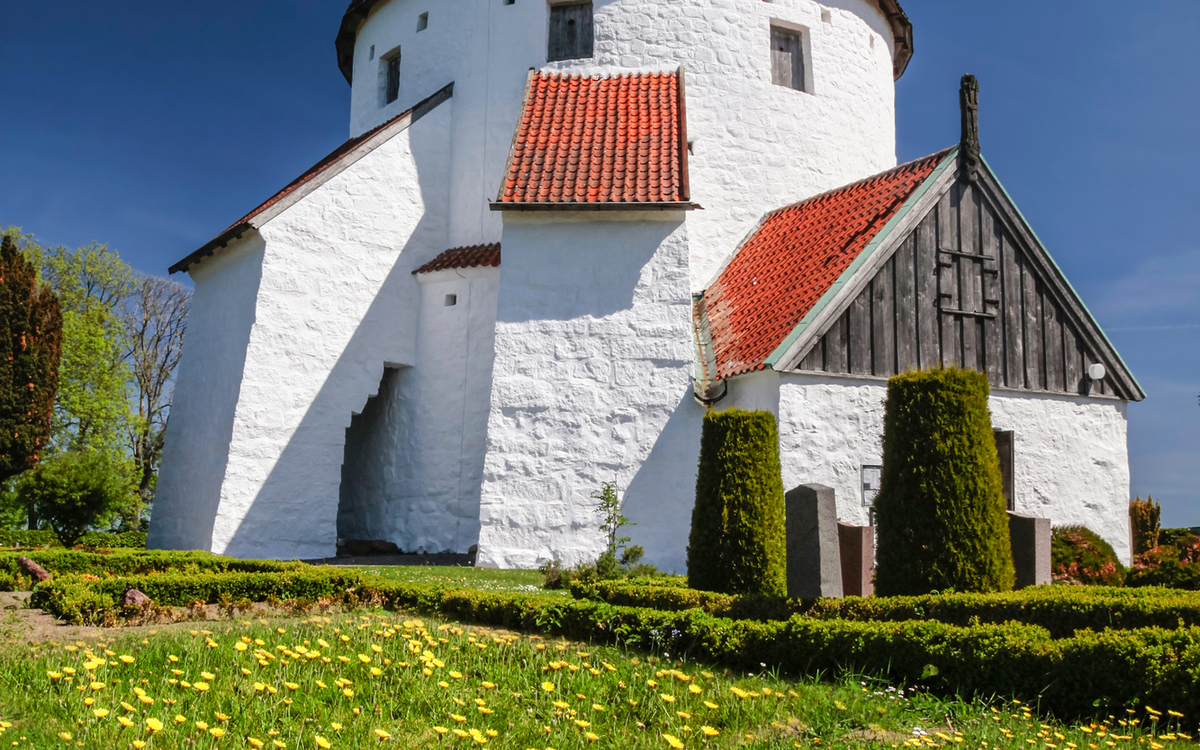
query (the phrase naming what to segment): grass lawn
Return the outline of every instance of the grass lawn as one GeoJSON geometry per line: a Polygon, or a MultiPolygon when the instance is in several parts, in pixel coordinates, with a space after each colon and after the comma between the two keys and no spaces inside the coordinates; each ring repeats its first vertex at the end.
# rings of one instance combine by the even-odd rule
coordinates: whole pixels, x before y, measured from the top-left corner
{"type": "Polygon", "coordinates": [[[555,748],[727,748],[956,746],[1107,750],[1112,747],[1158,748],[1190,742],[1169,730],[1175,719],[1164,712],[1154,725],[1147,709],[1096,725],[1055,725],[1020,704],[949,701],[856,678],[821,683],[780,680],[770,675],[733,674],[665,654],[659,656],[414,618],[410,615],[377,611],[301,619],[212,622],[134,634],[113,631],[106,640],[6,649],[0,674],[0,742],[18,747],[153,748],[555,748]]]}
{"type": "Polygon", "coordinates": [[[541,588],[544,581],[543,574],[535,570],[501,569],[447,566],[364,566],[359,568],[363,573],[377,575],[388,580],[397,582],[442,584],[455,587],[466,587],[484,590],[501,591],[505,590],[516,591],[566,594],[566,592],[547,591],[541,588]]]}

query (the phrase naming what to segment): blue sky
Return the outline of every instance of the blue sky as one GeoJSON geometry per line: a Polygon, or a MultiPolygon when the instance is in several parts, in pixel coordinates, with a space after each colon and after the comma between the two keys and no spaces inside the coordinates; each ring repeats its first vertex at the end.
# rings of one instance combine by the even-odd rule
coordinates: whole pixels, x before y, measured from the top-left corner
{"type": "MultiPolygon", "coordinates": [[[[1200,48],[1192,38],[1200,23],[1200,2],[1124,2],[901,0],[915,27],[916,54],[897,86],[897,157],[904,162],[954,143],[958,138],[957,79],[969,71],[981,80],[981,139],[985,156],[1150,395],[1128,409],[1132,492],[1161,500],[1166,525],[1200,525],[1200,241],[1196,231],[1200,165],[1200,48]]],[[[160,274],[342,142],[347,137],[349,88],[337,68],[332,44],[346,0],[208,0],[204,3],[133,0],[111,3],[60,0],[52,3],[6,3],[0,15],[0,166],[0,225],[19,225],[50,245],[106,242],[141,271],[160,274]]]]}

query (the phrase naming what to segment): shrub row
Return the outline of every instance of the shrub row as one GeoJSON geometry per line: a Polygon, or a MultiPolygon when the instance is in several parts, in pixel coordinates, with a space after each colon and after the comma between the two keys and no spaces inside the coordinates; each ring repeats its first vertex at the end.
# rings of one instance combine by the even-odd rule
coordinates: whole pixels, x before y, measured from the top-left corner
{"type": "Polygon", "coordinates": [[[103,577],[172,573],[176,575],[189,575],[202,572],[277,572],[309,568],[304,563],[267,560],[242,560],[215,555],[200,551],[182,551],[118,549],[105,553],[91,553],[77,550],[49,549],[24,552],[0,552],[0,590],[11,590],[25,587],[30,582],[16,560],[22,556],[28,557],[54,575],[87,574],[103,577]]]}
{"type": "Polygon", "coordinates": [[[720,618],[698,609],[673,612],[543,596],[441,589],[389,583],[375,591],[392,606],[420,610],[428,614],[499,626],[547,631],[569,637],[663,649],[669,653],[689,655],[756,672],[765,665],[793,675],[836,674],[844,670],[883,675],[911,684],[924,683],[937,690],[965,695],[1008,695],[1032,702],[1064,718],[1093,715],[1140,703],[1182,711],[1193,717],[1200,711],[1200,691],[1193,690],[1194,676],[1200,669],[1200,628],[1087,631],[1056,641],[1045,628],[1021,623],[956,625],[933,621],[867,622],[794,616],[787,620],[766,622],[720,618]]]}
{"type": "Polygon", "coordinates": [[[226,597],[232,600],[247,599],[254,602],[302,598],[315,601],[324,598],[341,603],[349,593],[355,593],[362,583],[362,576],[355,571],[331,567],[304,567],[274,572],[207,572],[184,576],[168,573],[155,573],[122,577],[94,579],[70,575],[35,585],[29,606],[42,609],[72,623],[95,624],[109,621],[120,611],[120,598],[127,589],[134,588],[147,595],[159,606],[185,606],[197,601],[212,605],[226,597]]]}
{"type": "Polygon", "coordinates": [[[1194,675],[1200,673],[1200,628],[1108,630],[1055,639],[1045,627],[1021,623],[956,625],[937,621],[864,621],[798,616],[776,621],[738,620],[718,617],[699,609],[676,611],[613,605],[607,602],[532,594],[462,590],[391,582],[335,568],[310,568],[280,573],[210,573],[186,577],[161,574],[107,580],[68,576],[36,586],[31,603],[75,622],[102,621],[115,613],[117,600],[126,586],[135,586],[163,605],[184,605],[199,599],[213,604],[224,596],[256,600],[302,598],[344,601],[360,597],[396,608],[414,609],[427,614],[504,627],[541,631],[575,638],[649,648],[715,661],[735,668],[759,671],[765,665],[793,675],[835,674],[843,670],[882,675],[908,683],[923,683],[941,692],[1011,696],[1034,702],[1064,718],[1092,715],[1143,702],[1200,716],[1200,691],[1193,690],[1194,675]]]}
{"type": "MultiPolygon", "coordinates": [[[[63,547],[53,530],[6,530],[0,529],[0,547],[19,547],[23,548],[46,547],[63,547]]],[[[123,548],[145,548],[147,534],[142,532],[107,533],[100,532],[88,532],[81,537],[79,544],[86,547],[114,549],[123,548]]]]}
{"type": "Polygon", "coordinates": [[[1171,628],[1200,625],[1200,598],[1187,592],[1164,589],[1134,589],[1064,586],[1031,588],[1013,592],[985,594],[963,593],[901,597],[790,600],[779,597],[725,595],[677,587],[633,586],[615,581],[586,586],[572,586],[571,593],[577,598],[588,598],[616,605],[651,608],[668,611],[698,609],[715,616],[742,620],[779,621],[798,615],[821,619],[888,622],[930,620],[963,627],[973,622],[999,624],[1014,621],[1042,627],[1055,639],[1071,637],[1077,630],[1127,630],[1150,627],[1171,628]]]}

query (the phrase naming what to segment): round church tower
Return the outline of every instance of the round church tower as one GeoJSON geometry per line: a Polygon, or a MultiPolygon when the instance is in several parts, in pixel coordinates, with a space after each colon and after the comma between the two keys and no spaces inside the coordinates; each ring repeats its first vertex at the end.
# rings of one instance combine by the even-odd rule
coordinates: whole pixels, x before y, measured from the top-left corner
{"type": "Polygon", "coordinates": [[[595,75],[684,68],[691,199],[704,208],[688,215],[692,289],[700,289],[766,211],[895,166],[894,83],[912,52],[911,26],[896,0],[832,0],[827,5],[809,0],[500,0],[355,0],[346,12],[337,40],[339,66],[352,84],[350,135],[358,135],[400,114],[453,81],[453,119],[449,168],[450,212],[446,246],[463,246],[499,240],[502,220],[487,204],[497,196],[530,68],[595,75]]]}

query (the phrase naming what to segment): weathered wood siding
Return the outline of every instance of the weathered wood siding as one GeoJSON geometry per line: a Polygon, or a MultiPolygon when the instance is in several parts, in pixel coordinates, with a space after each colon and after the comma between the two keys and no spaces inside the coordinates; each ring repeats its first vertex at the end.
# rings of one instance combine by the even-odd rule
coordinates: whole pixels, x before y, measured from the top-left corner
{"type": "MultiPolygon", "coordinates": [[[[1088,394],[1087,365],[1100,360],[1089,350],[1052,290],[1038,276],[1016,239],[1008,233],[998,212],[978,186],[955,184],[907,237],[869,283],[800,363],[799,370],[887,377],[911,369],[956,364],[986,373],[993,386],[1024,390],[1088,394]]],[[[1106,379],[1092,393],[1112,393],[1106,379]]]]}

